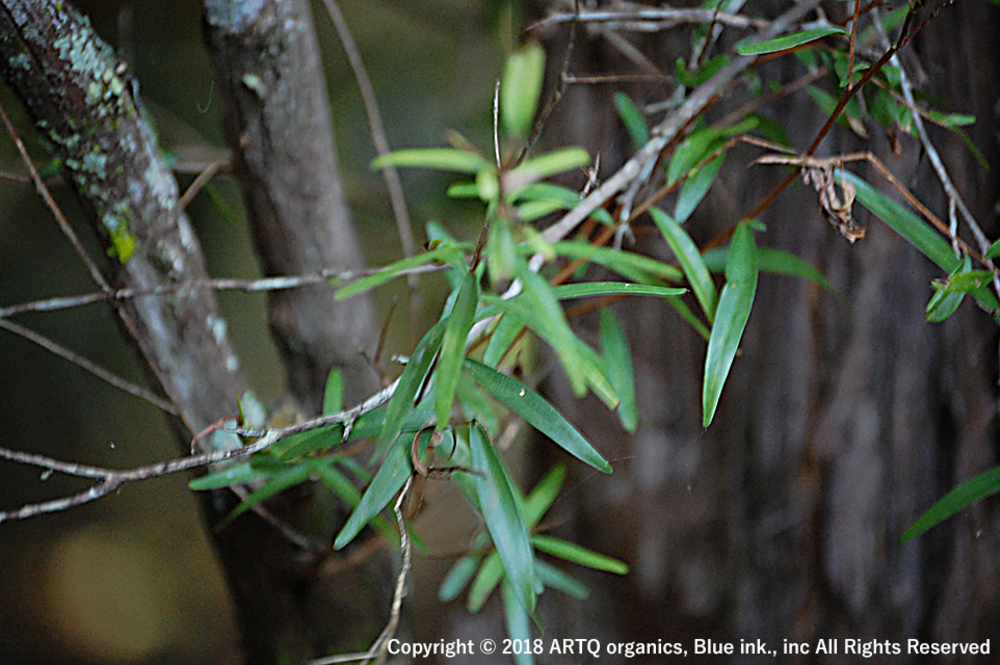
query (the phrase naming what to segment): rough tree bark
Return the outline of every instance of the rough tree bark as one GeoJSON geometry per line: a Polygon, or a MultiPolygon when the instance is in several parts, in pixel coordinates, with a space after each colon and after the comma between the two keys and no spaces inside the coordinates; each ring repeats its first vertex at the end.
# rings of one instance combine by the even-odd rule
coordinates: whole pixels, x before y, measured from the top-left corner
{"type": "MultiPolygon", "coordinates": [[[[199,243],[178,200],[178,186],[161,155],[126,67],[69,4],[52,0],[4,0],[0,5],[0,70],[12,89],[23,101],[108,250],[110,260],[93,272],[101,289],[149,289],[166,284],[194,284],[207,278],[199,243]]],[[[233,107],[235,152],[263,270],[267,275],[353,269],[364,265],[337,176],[326,93],[306,2],[206,3],[206,21],[221,81],[233,107]]],[[[271,512],[318,545],[304,549],[253,515],[213,535],[236,602],[248,663],[301,662],[330,651],[363,648],[377,633],[387,611],[388,558],[376,555],[368,566],[332,565],[342,573],[324,576],[324,552],[343,515],[334,500],[316,488],[305,488],[268,505],[271,512]]],[[[212,290],[195,286],[168,294],[112,301],[127,336],[135,344],[158,389],[176,406],[175,432],[182,451],[187,452],[193,434],[236,411],[236,397],[247,389],[212,290]]],[[[362,298],[335,305],[329,292],[319,288],[272,297],[272,327],[286,358],[291,391],[308,413],[318,412],[327,373],[333,365],[344,368],[351,396],[358,398],[374,384],[356,352],[377,335],[370,302],[362,298]]],[[[227,491],[206,495],[203,505],[207,525],[215,525],[234,506],[235,497],[227,491]]]]}
{"type": "MultiPolygon", "coordinates": [[[[633,562],[633,575],[601,588],[591,607],[554,613],[560,633],[627,640],[764,639],[775,649],[786,639],[814,644],[817,638],[970,641],[995,637],[1000,595],[991,579],[1000,564],[1000,511],[994,498],[903,547],[898,537],[919,514],[958,483],[998,463],[996,328],[970,305],[945,325],[926,325],[922,316],[934,272],[928,262],[884,225],[870,219],[868,237],[851,247],[820,218],[813,192],[797,183],[761,218],[769,227],[758,242],[790,251],[819,266],[850,303],[849,308],[815,286],[788,278],[761,275],[754,311],[714,424],[705,432],[700,425],[700,377],[705,345],[670,309],[645,301],[625,302],[617,308],[634,346],[641,424],[635,437],[619,436],[613,417],[574,399],[557,379],[550,386],[566,411],[616,464],[613,477],[587,480],[573,492],[571,531],[585,544],[633,562]]],[[[995,48],[996,13],[986,3],[960,3],[937,18],[915,45],[937,94],[946,94],[953,109],[973,111],[979,120],[972,137],[994,164],[997,156],[993,108],[1000,59],[995,48]]],[[[564,96],[562,119],[548,128],[552,145],[581,144],[600,154],[609,174],[630,152],[605,89],[574,87],[564,96]]],[[[702,244],[753,207],[783,174],[744,167],[758,152],[734,151],[704,208],[687,225],[702,244]]],[[[960,142],[935,133],[960,190],[981,222],[993,222],[996,174],[984,172],[960,142]]],[[[916,142],[905,140],[903,157],[889,160],[890,169],[940,213],[948,208],[916,142]]],[[[804,94],[763,110],[786,128],[795,146],[808,146],[824,118],[804,94]]],[[[596,35],[584,36],[582,27],[571,72],[623,72],[635,67],[596,35]]],[[[665,72],[690,51],[664,37],[636,40],[665,72]]],[[[842,136],[826,142],[821,155],[860,149],[858,141],[842,136]]],[[[667,250],[639,228],[639,249],[666,258],[667,250]]],[[[651,86],[631,90],[639,103],[660,101],[663,92],[651,86]]],[[[870,127],[877,153],[890,154],[878,127],[870,127]]],[[[797,65],[791,59],[768,66],[774,77],[797,65]]],[[[733,99],[712,111],[715,119],[741,102],[733,99]]],[[[551,61],[559,61],[563,42],[551,40],[551,61]]],[[[787,662],[838,662],[814,655],[787,662]]],[[[920,658],[904,654],[893,661],[917,662],[920,658]]]]}

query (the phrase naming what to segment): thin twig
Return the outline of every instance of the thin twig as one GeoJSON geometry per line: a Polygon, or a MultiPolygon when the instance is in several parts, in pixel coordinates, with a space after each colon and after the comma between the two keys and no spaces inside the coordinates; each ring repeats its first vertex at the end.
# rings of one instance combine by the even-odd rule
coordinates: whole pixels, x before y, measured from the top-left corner
{"type": "MultiPolygon", "coordinates": [[[[376,96],[359,51],[346,21],[336,0],[324,0],[324,4],[337,32],[355,76],[365,107],[373,142],[377,153],[381,156],[390,152],[376,96]]],[[[398,173],[394,166],[390,164],[382,169],[396,220],[404,257],[409,257],[415,254],[416,248],[404,193],[398,173]]],[[[415,283],[411,282],[411,288],[415,288],[415,283]]]]}
{"type": "MultiPolygon", "coordinates": [[[[298,288],[340,280],[349,281],[377,273],[385,267],[372,267],[359,270],[340,272],[326,269],[315,273],[293,276],[280,276],[256,279],[220,278],[165,284],[149,289],[122,289],[105,293],[92,293],[75,296],[66,296],[22,303],[0,308],[0,319],[26,312],[49,312],[72,308],[103,301],[116,301],[175,293],[182,291],[203,288],[208,288],[218,291],[240,291],[246,293],[255,293],[298,288]]],[[[443,271],[447,266],[426,264],[398,271],[398,275],[422,274],[443,271]]]]}
{"type": "MultiPolygon", "coordinates": [[[[737,56],[710,79],[693,91],[681,106],[652,130],[652,138],[612,176],[558,221],[543,232],[544,238],[550,242],[555,242],[565,237],[596,209],[602,206],[615,195],[629,187],[636,177],[643,173],[650,160],[657,159],[661,151],[678,136],[679,132],[704,110],[730,82],[753,64],[756,59],[752,56],[737,56]]],[[[784,13],[757,36],[755,42],[764,41],[780,34],[793,25],[819,4],[819,0],[805,0],[784,13]]]]}
{"type": "Polygon", "coordinates": [[[62,346],[42,335],[30,329],[0,317],[0,327],[38,345],[57,356],[67,360],[111,385],[132,395],[138,397],[172,415],[178,415],[178,410],[175,405],[143,387],[130,382],[107,370],[86,358],[62,346]]]}
{"type": "Polygon", "coordinates": [[[229,166],[229,160],[216,160],[200,171],[195,179],[179,199],[177,204],[180,209],[185,209],[206,184],[217,174],[224,168],[229,166]]]}
{"type": "Polygon", "coordinates": [[[258,438],[254,442],[242,447],[183,457],[126,470],[118,470],[68,463],[44,456],[12,450],[0,446],[0,458],[64,474],[97,479],[102,481],[80,493],[44,502],[26,505],[13,511],[0,511],[0,523],[14,519],[24,519],[42,514],[61,511],[106,496],[126,484],[177,473],[255,454],[266,450],[279,441],[293,435],[322,427],[340,423],[345,425],[345,441],[351,425],[360,416],[377,408],[390,399],[398,384],[398,380],[376,393],[360,404],[347,410],[283,428],[260,431],[237,429],[233,432],[247,438],[258,438]]]}
{"type": "Polygon", "coordinates": [[[29,172],[38,192],[52,212],[61,231],[70,243],[74,250],[84,263],[94,282],[104,291],[110,290],[108,283],[96,264],[86,251],[78,237],[71,227],[40,176],[31,158],[1,103],[0,106],[0,116],[19,153],[29,172]]]}
{"type": "Polygon", "coordinates": [[[699,9],[652,8],[635,11],[582,11],[578,14],[568,13],[554,14],[527,27],[525,33],[552,24],[573,22],[575,19],[582,23],[613,23],[617,29],[639,32],[660,32],[682,24],[709,24],[716,23],[741,29],[752,28],[764,29],[769,25],[768,21],[751,17],[708,9],[699,9]]]}

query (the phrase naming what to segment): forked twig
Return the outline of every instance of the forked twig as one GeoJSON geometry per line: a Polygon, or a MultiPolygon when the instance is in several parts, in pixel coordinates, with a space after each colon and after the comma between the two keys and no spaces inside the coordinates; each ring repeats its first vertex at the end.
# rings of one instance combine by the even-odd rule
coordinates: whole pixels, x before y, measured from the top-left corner
{"type": "Polygon", "coordinates": [[[260,431],[238,428],[231,431],[245,438],[257,438],[254,442],[239,448],[223,450],[178,458],[126,470],[118,470],[65,462],[44,456],[0,447],[0,458],[45,469],[50,472],[101,480],[84,491],[71,496],[28,505],[12,511],[0,511],[0,522],[16,519],[24,519],[42,514],[61,511],[106,496],[126,484],[202,467],[263,452],[278,442],[292,435],[339,423],[345,426],[344,440],[346,440],[353,422],[362,415],[377,408],[390,399],[398,384],[398,379],[389,386],[376,393],[355,407],[287,427],[260,431]]]}

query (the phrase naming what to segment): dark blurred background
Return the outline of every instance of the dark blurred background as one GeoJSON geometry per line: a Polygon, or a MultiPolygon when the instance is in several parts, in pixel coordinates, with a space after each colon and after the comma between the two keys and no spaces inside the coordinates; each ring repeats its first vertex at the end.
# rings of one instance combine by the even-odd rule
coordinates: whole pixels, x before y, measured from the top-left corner
{"type": "MultiPolygon", "coordinates": [[[[758,242],[795,252],[825,272],[849,304],[798,280],[763,275],[745,343],[712,429],[700,429],[698,379],[705,346],[661,302],[635,301],[616,306],[633,344],[642,421],[635,437],[625,437],[601,406],[573,402],[556,374],[544,386],[616,466],[611,478],[573,470],[553,515],[560,533],[630,562],[627,578],[582,574],[595,591],[588,603],[543,596],[550,636],[678,641],[701,637],[812,641],[821,638],[980,640],[999,634],[1000,507],[989,499],[906,547],[897,544],[899,534],[949,488],[997,463],[997,329],[968,303],[943,327],[922,322],[933,269],[887,228],[859,213],[869,230],[867,239],[851,247],[819,217],[812,191],[797,184],[763,218],[769,230],[758,242]]],[[[145,482],[85,507],[0,526],[0,664],[236,663],[238,638],[227,594],[183,476],[145,482]]],[[[392,147],[440,146],[449,127],[481,146],[490,146],[491,94],[504,57],[525,22],[543,15],[542,3],[459,0],[343,0],[341,4],[371,74],[392,147]]],[[[176,455],[161,414],[25,340],[1,333],[0,444],[69,460],[124,468],[176,455]]],[[[220,108],[201,35],[200,4],[192,0],[77,3],[128,61],[168,151],[187,156],[223,151],[220,108]]],[[[978,116],[969,133],[995,169],[984,170],[957,137],[933,133],[956,182],[991,237],[996,237],[997,163],[995,104],[999,95],[998,9],[971,0],[945,11],[913,45],[944,107],[978,116]]],[[[93,291],[85,272],[30,186],[0,183],[0,305],[93,291]]],[[[330,23],[315,6],[333,104],[341,171],[370,264],[383,264],[399,257],[399,243],[381,177],[367,168],[374,155],[358,90],[330,23]]],[[[609,101],[612,91],[626,90],[642,105],[670,95],[663,84],[571,86],[544,139],[549,145],[578,144],[602,156],[602,175],[613,173],[632,149],[609,101]]],[[[63,312],[20,316],[17,320],[136,382],[143,378],[105,307],[93,305],[63,312]]],[[[200,194],[189,208],[214,276],[255,277],[258,271],[244,227],[223,213],[241,210],[236,185],[223,175],[214,181],[219,200],[200,194]]],[[[264,295],[219,294],[251,385],[265,405],[282,395],[284,376],[267,332],[264,295]]],[[[715,189],[690,224],[696,241],[705,242],[745,212],[784,174],[744,166],[759,153],[745,148],[730,156],[715,189]]],[[[441,608],[433,597],[448,560],[418,558],[410,603],[417,639],[503,635],[492,604],[485,625],[468,620],[460,603],[441,608]]],[[[482,210],[442,196],[449,178],[434,173],[403,172],[410,210],[421,241],[424,221],[437,219],[458,235],[476,234],[482,210]]],[[[457,552],[470,528],[466,515],[440,511],[460,502],[455,493],[439,487],[418,527],[433,554],[457,552]]],[[[43,482],[38,470],[0,464],[0,505],[10,508],[70,492],[83,485],[57,476],[43,482]]],[[[579,74],[636,72],[612,38],[581,30],[571,71],[579,74]]],[[[947,209],[917,143],[904,136],[902,157],[886,157],[890,169],[942,215],[947,209]]],[[[795,146],[807,146],[824,117],[802,93],[761,111],[784,125],[795,146]]],[[[672,73],[676,57],[689,54],[689,31],[663,36],[628,36],[659,69],[672,73]]],[[[399,297],[389,352],[409,352],[410,301],[401,283],[378,293],[381,314],[399,297]]],[[[47,161],[15,99],[4,89],[0,96],[39,163],[47,161]]],[[[550,80],[566,47],[566,29],[537,32],[549,49],[550,80]]],[[[418,317],[434,316],[441,297],[440,280],[424,279],[418,317]]],[[[854,151],[867,145],[845,133],[828,138],[820,154],[854,151]]],[[[765,76],[790,80],[805,71],[788,57],[766,67],[765,76]]],[[[522,464],[526,487],[550,463],[545,447],[522,464]]],[[[636,249],[666,258],[670,255],[640,222],[636,249]]],[[[23,172],[9,139],[0,148],[4,171],[23,172]]],[[[66,189],[54,188],[75,226],[85,228],[66,189]]],[[[890,156],[888,138],[873,125],[871,149],[890,156]]],[[[713,121],[745,100],[735,97],[712,109],[713,121]]],[[[843,16],[843,3],[830,3],[831,17],[843,16]]]]}

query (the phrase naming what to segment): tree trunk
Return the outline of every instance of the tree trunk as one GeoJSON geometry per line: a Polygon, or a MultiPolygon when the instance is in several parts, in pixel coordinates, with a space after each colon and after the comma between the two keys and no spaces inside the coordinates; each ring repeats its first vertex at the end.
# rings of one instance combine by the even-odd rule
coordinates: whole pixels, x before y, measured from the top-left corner
{"type": "MultiPolygon", "coordinates": [[[[702,430],[699,406],[705,343],[665,305],[640,298],[615,306],[633,342],[641,425],[633,438],[619,433],[614,418],[592,404],[575,402],[558,377],[549,386],[568,415],[614,464],[615,474],[605,479],[584,477],[562,509],[571,513],[566,530],[589,546],[631,562],[631,576],[605,584],[586,612],[559,611],[556,631],[616,640],[681,641],[710,637],[733,642],[762,639],[781,654],[782,640],[815,643],[822,638],[857,639],[902,643],[901,664],[921,660],[906,653],[906,639],[982,642],[996,634],[1000,595],[991,579],[1000,564],[1000,513],[996,499],[986,500],[916,540],[900,546],[899,536],[919,515],[954,486],[997,463],[997,334],[988,316],[968,305],[943,326],[924,323],[923,314],[937,271],[916,250],[875,219],[865,220],[869,237],[850,246],[820,217],[813,191],[797,182],[760,218],[768,226],[757,242],[792,252],[819,267],[844,297],[844,302],[809,282],[762,274],[749,324],[713,426],[702,430]]],[[[943,12],[913,46],[928,70],[932,92],[946,95],[952,108],[977,114],[972,140],[996,163],[993,104],[998,94],[995,14],[987,5],[962,3],[943,12]]],[[[602,175],[612,173],[631,152],[611,105],[609,87],[571,87],[546,139],[553,145],[580,144],[602,155],[602,175]]],[[[786,173],[747,165],[760,151],[735,149],[709,197],[687,226],[697,242],[705,243],[753,207],[786,173]]],[[[952,135],[933,134],[957,184],[979,221],[992,220],[997,182],[952,135]]],[[[904,139],[902,157],[885,159],[891,171],[939,214],[948,208],[916,141],[904,139]]],[[[803,92],[761,111],[780,122],[800,151],[809,145],[825,118],[803,92]]],[[[571,73],[625,72],[634,66],[581,26],[571,73]]],[[[676,58],[690,56],[685,37],[634,38],[660,69],[670,73],[676,58]]],[[[640,224],[637,250],[669,258],[665,243],[640,224]]],[[[803,73],[791,57],[766,65],[764,79],[803,73]]],[[[863,149],[855,139],[827,139],[820,155],[863,149]]],[[[629,90],[639,103],[660,101],[664,92],[651,86],[629,90]]],[[[880,128],[868,127],[875,153],[890,154],[880,128]]],[[[814,653],[781,662],[840,662],[814,653]]],[[[565,42],[553,38],[549,61],[560,62],[565,42]]],[[[711,111],[716,120],[745,100],[734,99],[711,111]]],[[[858,168],[865,179],[888,191],[875,171],[858,168]]],[[[730,662],[758,662],[737,653],[730,662]]]]}
{"type": "MultiPolygon", "coordinates": [[[[158,388],[176,408],[175,430],[182,451],[187,453],[193,435],[219,419],[236,414],[236,398],[247,390],[212,290],[195,285],[208,277],[198,241],[178,200],[178,185],[165,164],[125,66],[72,7],[56,0],[4,0],[0,5],[0,68],[9,85],[24,102],[108,250],[110,261],[91,270],[96,282],[105,291],[127,288],[145,291],[167,284],[193,284],[188,288],[167,294],[111,301],[158,388]]],[[[355,269],[364,265],[337,176],[326,93],[306,2],[206,3],[206,24],[219,75],[231,106],[235,152],[261,262],[267,275],[355,269]]],[[[331,537],[343,521],[343,507],[321,487],[302,487],[271,500],[267,510],[314,545],[296,544],[272,525],[249,513],[214,536],[240,615],[248,664],[299,663],[331,651],[364,649],[377,634],[387,614],[392,574],[387,553],[356,557],[368,547],[361,539],[341,562],[327,559],[331,537]]],[[[328,288],[283,292],[271,298],[272,327],[284,353],[292,392],[307,413],[318,413],[327,374],[332,367],[344,368],[349,400],[364,397],[376,382],[357,352],[377,337],[370,301],[363,298],[336,304],[328,288]]],[[[229,490],[204,495],[205,520],[213,528],[239,501],[229,490]]]]}

